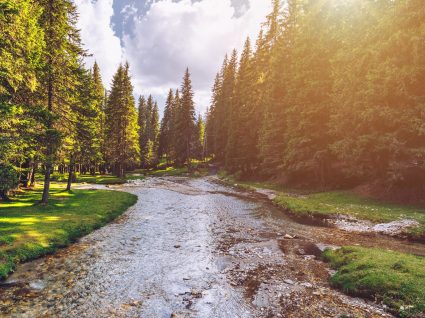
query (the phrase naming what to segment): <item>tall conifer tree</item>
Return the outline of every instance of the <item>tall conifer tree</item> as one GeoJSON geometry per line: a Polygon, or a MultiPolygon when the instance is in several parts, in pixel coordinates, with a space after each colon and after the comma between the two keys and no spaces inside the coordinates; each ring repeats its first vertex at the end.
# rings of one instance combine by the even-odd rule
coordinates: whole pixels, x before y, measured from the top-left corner
{"type": "Polygon", "coordinates": [[[193,147],[194,137],[196,133],[195,122],[195,112],[193,98],[193,92],[189,69],[186,70],[181,88],[181,95],[180,104],[176,111],[176,133],[178,137],[175,143],[176,159],[178,166],[187,163],[190,167],[190,160],[193,155],[193,147]]]}
{"type": "Polygon", "coordinates": [[[50,178],[56,153],[61,141],[61,133],[66,133],[72,124],[68,117],[74,96],[72,96],[72,92],[76,93],[76,85],[78,85],[78,72],[81,56],[84,55],[78,29],[76,27],[78,14],[75,6],[71,0],[38,0],[37,2],[43,9],[40,22],[44,30],[46,45],[44,52],[45,67],[41,76],[42,86],[44,90],[42,93],[45,99],[47,115],[45,122],[46,129],[44,142],[45,152],[45,157],[44,166],[45,170],[44,187],[42,198],[42,203],[48,203],[50,183],[50,178]]]}
{"type": "Polygon", "coordinates": [[[173,144],[172,143],[172,133],[173,129],[172,124],[173,124],[174,108],[174,93],[172,89],[170,89],[166,102],[165,106],[164,115],[161,121],[160,133],[159,144],[159,156],[166,156],[167,160],[170,158],[173,144]]]}
{"type": "Polygon", "coordinates": [[[133,94],[133,89],[129,73],[129,67],[127,63],[125,66],[120,65],[113,79],[111,90],[109,95],[106,113],[106,125],[107,129],[106,138],[108,153],[108,159],[112,166],[115,174],[120,177],[124,176],[126,168],[132,167],[138,162],[140,150],[138,139],[138,129],[137,116],[133,94]]]}

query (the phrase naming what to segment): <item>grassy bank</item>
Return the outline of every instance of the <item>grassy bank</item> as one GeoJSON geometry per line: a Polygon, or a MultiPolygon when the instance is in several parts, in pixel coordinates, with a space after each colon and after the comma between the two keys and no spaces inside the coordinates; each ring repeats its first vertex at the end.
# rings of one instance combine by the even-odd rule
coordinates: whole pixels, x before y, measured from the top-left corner
{"type": "Polygon", "coordinates": [[[277,195],[274,201],[278,206],[289,210],[293,213],[301,215],[312,215],[320,217],[331,217],[339,214],[351,216],[358,219],[367,220],[377,223],[383,223],[390,222],[402,219],[412,219],[418,221],[420,226],[408,230],[411,237],[421,239],[425,238],[425,209],[421,208],[384,202],[362,197],[347,191],[308,192],[297,189],[293,189],[280,185],[269,183],[250,181],[239,181],[229,176],[222,174],[220,178],[229,184],[239,188],[253,191],[257,188],[269,189],[276,191],[277,195]]]}
{"type": "MultiPolygon", "coordinates": [[[[174,166],[166,167],[160,167],[157,169],[152,170],[150,169],[139,169],[132,172],[133,173],[142,174],[146,176],[156,177],[173,176],[178,176],[199,177],[208,175],[208,168],[201,168],[194,165],[193,171],[189,171],[187,167],[172,167],[174,166]]],[[[129,175],[131,178],[131,173],[129,175]]]]}
{"type": "Polygon", "coordinates": [[[375,249],[356,247],[345,247],[335,251],[329,250],[324,251],[324,257],[337,272],[331,279],[331,283],[336,287],[351,295],[374,299],[381,301],[389,307],[394,312],[402,317],[422,317],[425,312],[425,258],[416,256],[389,251],[375,249]]]}
{"type": "Polygon", "coordinates": [[[58,248],[66,246],[79,238],[104,225],[123,213],[137,201],[137,197],[131,194],[121,192],[97,190],[75,190],[71,192],[64,192],[65,184],[53,183],[50,202],[47,206],[36,204],[41,197],[42,186],[38,184],[34,190],[25,191],[18,195],[9,203],[0,203],[0,277],[4,278],[13,270],[17,263],[25,261],[53,252],[58,248]]]}
{"type": "Polygon", "coordinates": [[[412,219],[419,222],[420,226],[415,228],[409,229],[409,233],[414,237],[423,237],[425,234],[425,209],[382,202],[370,199],[360,197],[349,192],[339,191],[333,192],[324,192],[300,195],[296,195],[285,193],[280,193],[275,200],[278,205],[288,209],[294,213],[303,214],[312,214],[327,217],[334,215],[340,214],[352,216],[358,219],[369,220],[376,223],[380,223],[389,222],[402,219],[412,219]]]}
{"type": "MultiPolygon", "coordinates": [[[[116,184],[123,184],[127,182],[127,178],[119,178],[115,176],[111,175],[99,175],[97,174],[93,176],[91,175],[85,175],[77,174],[76,177],[76,183],[83,183],[99,184],[106,185],[111,184],[109,185],[116,184]]],[[[52,176],[52,180],[60,182],[66,182],[68,178],[68,174],[64,174],[54,173],[52,176]]],[[[42,176],[38,179],[42,180],[42,176]]]]}

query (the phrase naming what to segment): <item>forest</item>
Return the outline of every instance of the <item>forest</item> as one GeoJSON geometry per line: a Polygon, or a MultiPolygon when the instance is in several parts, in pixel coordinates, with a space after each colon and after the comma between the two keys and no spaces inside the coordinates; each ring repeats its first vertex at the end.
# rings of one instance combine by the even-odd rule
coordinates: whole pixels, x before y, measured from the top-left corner
{"type": "MultiPolygon", "coordinates": [[[[271,317],[377,317],[424,318],[425,308],[425,3],[421,0],[273,0],[255,40],[239,29],[245,44],[225,55],[220,51],[219,64],[213,64],[211,99],[208,105],[197,105],[196,63],[179,68],[177,81],[165,80],[168,93],[163,106],[155,88],[140,97],[137,93],[137,69],[122,58],[109,84],[104,81],[100,65],[86,47],[78,26],[81,2],[70,0],[0,0],[0,316],[23,317],[240,317],[266,318],[271,317]]],[[[158,2],[163,11],[183,3],[181,10],[189,8],[188,19],[218,3],[211,0],[188,1],[146,0],[143,19],[158,2]]],[[[261,3],[256,0],[219,0],[234,11],[233,21],[249,11],[243,4],[261,3]]],[[[86,5],[98,5],[101,1],[85,1],[86,5]]],[[[193,47],[184,47],[184,52],[198,51],[193,47]]],[[[112,1],[101,2],[114,10],[112,1]]]]}
{"type": "Polygon", "coordinates": [[[192,87],[189,70],[186,71],[180,91],[170,91],[164,118],[159,125],[158,105],[151,96],[139,98],[137,110],[128,63],[120,65],[113,78],[110,90],[106,90],[102,81],[99,68],[96,63],[88,70],[82,59],[90,53],[84,50],[76,24],[78,16],[75,5],[70,1],[16,1],[2,2],[0,9],[0,22],[2,31],[0,61],[1,76],[0,95],[0,195],[3,200],[8,200],[8,192],[20,185],[24,187],[34,186],[36,172],[44,174],[44,187],[41,203],[48,203],[51,174],[55,171],[68,174],[68,191],[75,180],[76,172],[84,174],[111,173],[123,178],[126,171],[139,167],[148,168],[156,166],[162,156],[180,165],[202,155],[202,137],[204,126],[202,118],[195,118],[192,87]]]}
{"type": "Polygon", "coordinates": [[[88,70],[82,60],[90,53],[84,50],[76,25],[77,15],[75,5],[70,1],[17,1],[2,2],[0,10],[1,38],[1,66],[0,169],[2,178],[1,195],[6,200],[8,191],[20,184],[25,186],[33,184],[36,171],[43,172],[45,189],[41,202],[47,202],[50,176],[54,169],[69,173],[69,185],[73,179],[74,171],[85,173],[112,173],[121,177],[130,169],[155,167],[164,158],[168,163],[180,166],[194,159],[210,158],[226,170],[243,178],[261,178],[301,186],[326,188],[351,187],[361,184],[374,184],[379,188],[408,189],[408,193],[422,193],[425,179],[425,141],[424,134],[425,84],[424,29],[425,12],[421,1],[288,1],[283,7],[277,0],[253,45],[248,37],[239,58],[236,50],[226,57],[215,79],[210,107],[204,117],[196,116],[190,75],[187,69],[180,90],[170,90],[161,122],[157,104],[152,97],[139,97],[136,105],[128,64],[121,65],[115,74],[110,90],[105,90],[97,63],[88,70]]]}
{"type": "Polygon", "coordinates": [[[414,192],[423,196],[425,176],[425,54],[425,9],[422,1],[395,1],[389,0],[369,1],[300,1],[292,0],[281,9],[279,1],[274,1],[274,9],[263,26],[253,49],[249,38],[239,60],[236,51],[226,58],[215,80],[212,103],[208,113],[206,135],[209,153],[229,171],[247,178],[254,176],[301,186],[329,188],[354,186],[367,183],[414,192]]]}

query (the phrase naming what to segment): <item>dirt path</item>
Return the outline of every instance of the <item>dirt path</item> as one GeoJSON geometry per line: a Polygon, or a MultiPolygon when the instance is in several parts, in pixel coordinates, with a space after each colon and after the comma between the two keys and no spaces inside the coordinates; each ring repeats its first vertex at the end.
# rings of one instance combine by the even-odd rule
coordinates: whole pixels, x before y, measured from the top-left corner
{"type": "Polygon", "coordinates": [[[221,317],[342,317],[390,317],[374,304],[343,295],[331,289],[328,284],[329,269],[316,258],[320,248],[327,244],[336,245],[350,244],[379,245],[398,250],[404,250],[425,255],[424,245],[406,243],[378,236],[353,236],[339,230],[299,224],[286,217],[278,210],[270,205],[215,183],[208,179],[158,178],[135,183],[122,189],[138,195],[139,202],[117,221],[89,235],[73,246],[54,255],[22,265],[0,289],[0,315],[6,317],[221,317]]]}

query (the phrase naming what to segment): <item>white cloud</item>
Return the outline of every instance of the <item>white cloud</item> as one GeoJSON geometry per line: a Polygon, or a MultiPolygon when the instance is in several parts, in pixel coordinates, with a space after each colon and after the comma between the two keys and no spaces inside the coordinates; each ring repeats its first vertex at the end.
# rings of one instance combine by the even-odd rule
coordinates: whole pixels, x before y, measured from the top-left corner
{"type": "Polygon", "coordinates": [[[152,4],[146,15],[135,19],[131,35],[128,31],[123,38],[126,56],[129,61],[133,76],[136,93],[143,94],[155,94],[162,101],[169,88],[179,86],[186,66],[190,68],[195,92],[195,99],[198,109],[203,111],[208,105],[212,82],[225,54],[236,48],[240,51],[247,36],[255,40],[261,25],[270,9],[270,0],[250,0],[250,7],[246,7],[242,15],[236,15],[230,0],[204,0],[196,2],[189,0],[183,0],[176,2],[169,0],[158,0],[152,4]]]}
{"type": "Polygon", "coordinates": [[[120,40],[115,34],[111,25],[111,18],[114,13],[113,8],[113,0],[99,0],[95,1],[89,0],[73,0],[77,6],[80,17],[77,25],[81,31],[82,40],[92,57],[86,58],[87,67],[91,67],[96,59],[100,67],[104,83],[108,87],[115,72],[119,64],[123,59],[123,50],[121,46],[120,40]]]}
{"type": "Polygon", "coordinates": [[[131,17],[137,14],[138,10],[135,6],[134,4],[126,4],[123,9],[122,8],[121,13],[123,16],[124,22],[125,22],[131,17]]]}

